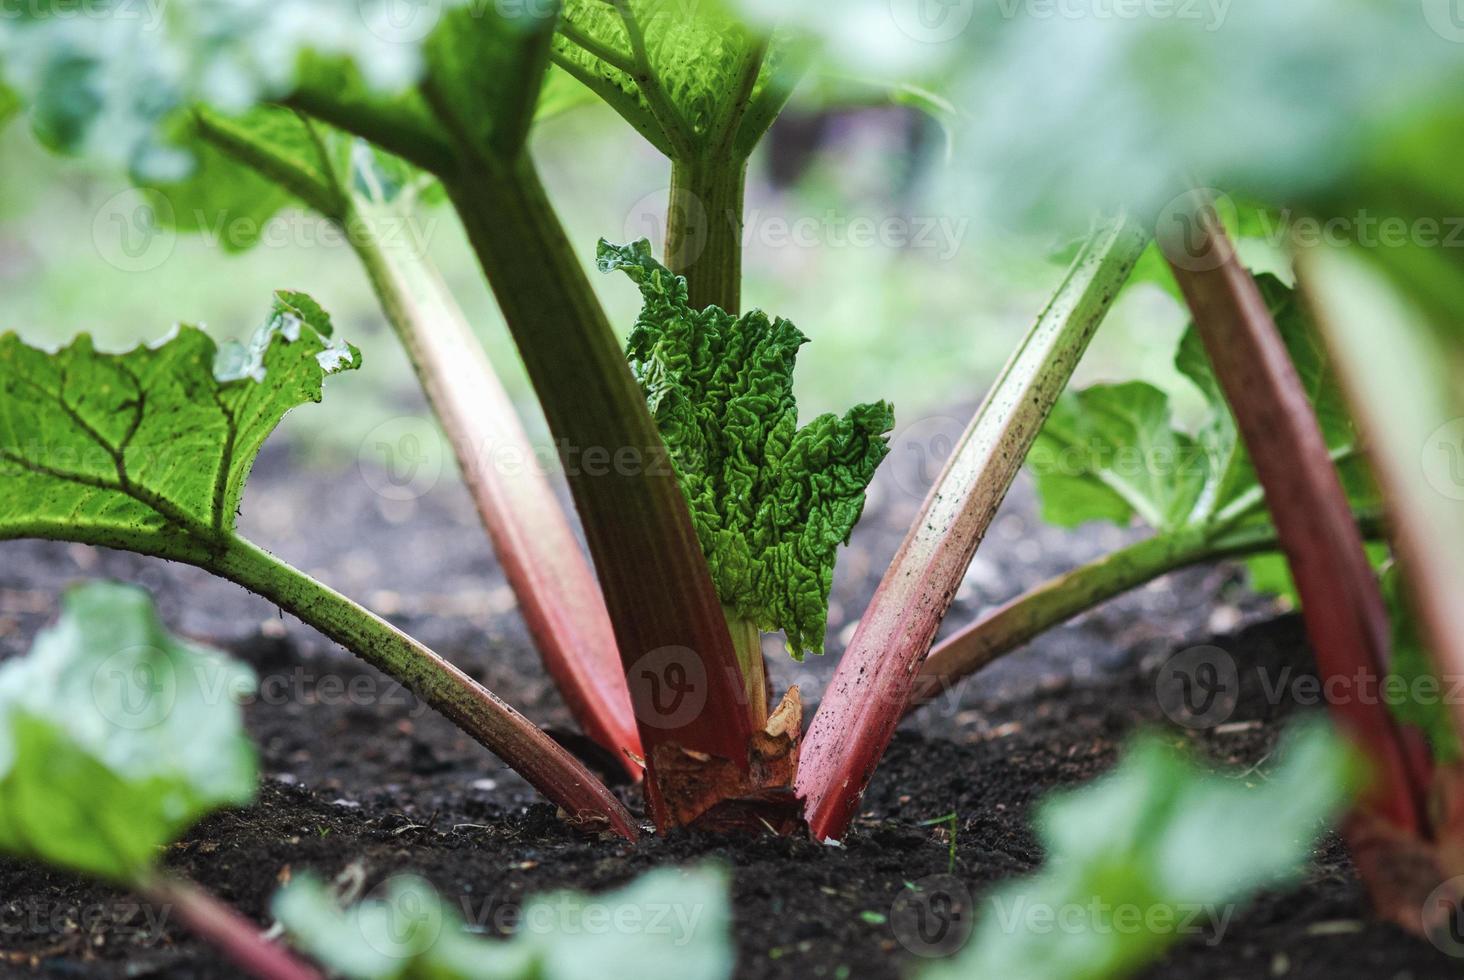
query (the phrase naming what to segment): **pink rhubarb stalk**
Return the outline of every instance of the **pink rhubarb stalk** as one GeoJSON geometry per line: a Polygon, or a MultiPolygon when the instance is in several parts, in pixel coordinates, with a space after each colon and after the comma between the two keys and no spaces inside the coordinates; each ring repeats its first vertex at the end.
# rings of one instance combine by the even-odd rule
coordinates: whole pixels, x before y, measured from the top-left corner
{"type": "Polygon", "coordinates": [[[857,628],[807,736],[797,780],[797,794],[806,801],[806,817],[815,839],[840,839],[846,834],[864,791],[907,705],[920,667],[970,561],[1031,446],[1096,329],[1148,240],[1127,218],[1107,225],[1090,238],[1054,297],[988,394],[925,502],[923,510],[901,546],[857,628]]]}
{"type": "Polygon", "coordinates": [[[264,980],[323,980],[322,974],[299,959],[288,949],[264,937],[256,926],[231,907],[189,881],[159,875],[142,884],[140,889],[144,897],[170,914],[201,939],[208,943],[245,974],[264,980]]]}
{"type": "Polygon", "coordinates": [[[633,778],[640,777],[642,749],[612,626],[596,579],[518,416],[517,411],[461,311],[434,268],[417,255],[357,236],[359,253],[386,312],[406,350],[436,416],[450,438],[467,485],[541,657],[572,714],[588,736],[616,755],[633,778]]]}
{"type": "MultiPolygon", "coordinates": [[[[1244,268],[1208,200],[1196,191],[1187,236],[1161,240],[1257,472],[1301,598],[1302,611],[1323,679],[1343,678],[1347,684],[1378,683],[1385,674],[1390,650],[1390,631],[1382,596],[1319,425],[1277,328],[1252,275],[1244,268]]],[[[1333,714],[1372,759],[1377,776],[1363,807],[1402,831],[1422,832],[1427,777],[1417,769],[1419,760],[1381,699],[1366,697],[1360,687],[1332,704],[1333,714]]]]}

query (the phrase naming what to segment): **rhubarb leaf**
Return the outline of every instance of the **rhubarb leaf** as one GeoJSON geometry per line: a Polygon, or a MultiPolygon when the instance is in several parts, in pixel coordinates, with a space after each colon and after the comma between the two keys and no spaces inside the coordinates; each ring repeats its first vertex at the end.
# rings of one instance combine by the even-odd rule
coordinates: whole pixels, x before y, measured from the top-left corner
{"type": "Polygon", "coordinates": [[[1349,747],[1323,722],[1310,722],[1287,734],[1275,769],[1265,779],[1205,773],[1164,740],[1151,736],[1136,742],[1114,772],[1087,787],[1057,795],[1043,803],[1036,821],[1048,864],[1036,875],[1001,887],[982,905],[990,911],[979,923],[966,952],[924,973],[923,980],[994,976],[1017,980],[1099,980],[1128,975],[1183,937],[1182,923],[1196,923],[1196,912],[1227,916],[1224,921],[1197,921],[1221,929],[1228,923],[1227,909],[1259,890],[1293,881],[1327,822],[1342,813],[1360,775],[1349,747]]]}
{"type": "Polygon", "coordinates": [[[1168,530],[1184,525],[1206,482],[1206,466],[1194,438],[1175,429],[1167,394],[1150,384],[1134,383],[1095,386],[1059,399],[1033,448],[1028,464],[1037,477],[1045,520],[1068,528],[1094,519],[1126,524],[1136,514],[1155,529],[1168,530]]]}
{"type": "Polygon", "coordinates": [[[887,435],[894,425],[893,409],[885,402],[857,405],[842,417],[826,413],[800,428],[791,380],[798,350],[808,339],[790,322],[754,311],[737,318],[714,306],[697,312],[689,307],[686,281],[656,262],[645,240],[621,247],[600,242],[599,269],[624,271],[639,285],[645,305],[627,341],[627,356],[668,449],[722,604],[763,631],[784,630],[793,657],[822,652],[832,574],[838,545],[846,542],[864,507],[866,487],[888,450],[887,435]]]}
{"type": "MultiPolygon", "coordinates": [[[[787,65],[801,56],[794,45],[775,38],[762,54],[756,32],[718,0],[706,0],[690,7],[661,0],[566,0],[553,44],[554,61],[602,98],[663,153],[671,157],[712,147],[726,123],[736,125],[747,106],[774,95],[790,83],[787,65]],[[751,89],[743,92],[739,80],[749,65],[757,71],[751,89]]],[[[737,151],[748,152],[761,134],[761,129],[740,134],[737,151]]],[[[747,114],[755,128],[772,123],[755,112],[747,114]]]]}
{"type": "Polygon", "coordinates": [[[329,317],[304,294],[280,292],[269,317],[247,344],[229,343],[220,348],[200,329],[183,326],[163,342],[118,354],[99,353],[85,334],[54,354],[26,345],[13,332],[0,336],[0,538],[39,537],[111,546],[195,562],[225,544],[232,533],[245,480],[263,441],[292,407],[321,399],[325,376],[359,366],[359,351],[334,339],[329,317]]]}
{"type": "MultiPolygon", "coordinates": [[[[1194,433],[1184,432],[1173,419],[1169,393],[1147,383],[1100,385],[1064,394],[1029,457],[1047,521],[1066,527],[1101,518],[1124,526],[1136,516],[1156,530],[1167,531],[1224,518],[1264,520],[1260,486],[1197,332],[1191,327],[1183,336],[1175,359],[1176,370],[1198,389],[1206,404],[1205,417],[1194,433]]],[[[1256,277],[1312,404],[1351,498],[1360,505],[1374,499],[1371,481],[1356,452],[1357,436],[1335,375],[1318,338],[1293,291],[1271,274],[1256,277]]]]}
{"type": "Polygon", "coordinates": [[[58,624],[39,634],[29,655],[0,666],[0,849],[116,881],[132,881],[156,861],[160,849],[212,808],[249,801],[257,786],[255,756],[235,700],[252,692],[255,680],[248,668],[217,653],[173,638],[158,619],[148,594],[136,588],[99,582],[67,592],[58,624]]]}
{"type": "Polygon", "coordinates": [[[593,898],[567,892],[529,898],[521,910],[519,932],[508,941],[490,941],[466,932],[461,920],[426,881],[411,875],[396,876],[365,901],[343,911],[319,881],[305,874],[297,878],[275,898],[274,913],[298,945],[334,971],[353,980],[394,980],[428,976],[448,980],[597,980],[602,977],[673,976],[696,980],[722,980],[731,974],[733,959],[726,875],[717,869],[705,868],[688,872],[669,869],[653,871],[623,889],[593,898]]]}

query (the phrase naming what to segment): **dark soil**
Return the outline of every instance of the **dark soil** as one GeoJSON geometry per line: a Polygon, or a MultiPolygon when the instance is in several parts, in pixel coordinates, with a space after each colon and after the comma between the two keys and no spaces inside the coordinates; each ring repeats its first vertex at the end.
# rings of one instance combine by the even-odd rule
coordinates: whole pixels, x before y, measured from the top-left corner
{"type": "MultiPolygon", "coordinates": [[[[260,672],[264,694],[246,710],[265,773],[256,805],[207,819],[169,852],[167,863],[265,924],[269,897],[287,877],[308,869],[330,880],[352,868],[371,886],[396,872],[418,871],[490,929],[529,893],[561,887],[595,890],[615,886],[654,866],[716,859],[733,868],[739,977],[911,977],[920,963],[886,920],[908,883],[950,872],[948,827],[922,823],[956,813],[955,878],[977,901],[1004,879],[1034,871],[1043,858],[1030,829],[1031,806],[1050,790],[1080,783],[1109,769],[1136,727],[1157,727],[1220,763],[1253,766],[1265,761],[1293,702],[1272,703],[1251,683],[1228,725],[1198,733],[1168,723],[1155,697],[1155,671],[1172,652],[1206,642],[1222,646],[1250,678],[1255,667],[1303,674],[1313,669],[1299,621],[1243,590],[1236,568],[1195,569],[1123,598],[989,669],[906,724],[866,796],[862,818],[844,848],[791,839],[725,839],[684,834],[639,845],[576,836],[516,777],[475,744],[347,654],[253,596],[192,569],[84,547],[18,541],[0,545],[0,657],[18,655],[55,612],[59,591],[73,581],[107,576],[146,585],[173,628],[230,650],[260,672]]],[[[420,499],[396,503],[374,493],[356,466],[329,471],[275,448],[261,460],[244,509],[244,533],[370,606],[455,661],[544,726],[569,732],[568,716],[540,670],[462,489],[446,478],[420,499]]],[[[1329,836],[1301,887],[1262,898],[1235,916],[1221,936],[1195,935],[1150,973],[1154,978],[1421,978],[1457,975],[1459,962],[1373,918],[1342,846],[1329,836]]],[[[191,937],[127,895],[30,864],[0,860],[0,969],[17,975],[221,977],[236,975],[191,937]]],[[[1124,541],[1126,533],[1097,527],[1066,534],[1039,525],[1029,489],[1019,482],[960,591],[950,622],[956,625],[1040,579],[1124,541]]],[[[867,517],[841,562],[831,614],[829,650],[839,650],[924,493],[917,446],[902,445],[876,484],[867,517]]],[[[768,641],[779,689],[796,680],[814,696],[834,666],[834,655],[797,667],[768,641]]],[[[937,418],[920,439],[948,424],[937,418]]]]}

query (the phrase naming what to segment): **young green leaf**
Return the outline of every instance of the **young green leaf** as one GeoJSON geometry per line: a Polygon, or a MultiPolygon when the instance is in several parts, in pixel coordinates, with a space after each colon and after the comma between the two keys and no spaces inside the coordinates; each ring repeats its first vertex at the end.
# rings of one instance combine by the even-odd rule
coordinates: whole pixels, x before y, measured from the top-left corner
{"type": "Polygon", "coordinates": [[[766,631],[783,630],[795,659],[808,650],[822,654],[829,593],[837,547],[846,542],[861,514],[869,481],[888,450],[886,436],[893,426],[893,409],[885,402],[857,405],[841,418],[827,413],[800,427],[791,383],[797,351],[808,340],[791,322],[755,311],[737,318],[714,306],[697,312],[688,305],[686,282],[656,262],[645,240],[621,247],[600,242],[598,265],[602,271],[623,270],[639,285],[645,305],[627,341],[627,355],[672,458],[720,599],[737,616],[766,631]]]}
{"type": "Polygon", "coordinates": [[[100,582],[67,592],[58,624],[39,634],[29,655],[0,666],[0,848],[115,881],[134,882],[156,862],[159,850],[204,814],[218,806],[247,803],[256,790],[256,762],[235,699],[253,692],[254,678],[248,668],[215,652],[174,639],[163,627],[145,591],[100,582]]]}
{"type": "Polygon", "coordinates": [[[0,538],[41,537],[120,547],[166,557],[195,559],[222,546],[231,535],[245,479],[265,438],[292,407],[320,400],[325,376],[359,366],[359,351],[333,338],[329,317],[304,294],[279,292],[269,317],[247,345],[232,343],[220,348],[199,328],[181,326],[163,342],[118,354],[99,353],[85,334],[54,354],[26,345],[12,332],[0,339],[0,538]]]}
{"type": "Polygon", "coordinates": [[[298,877],[274,899],[274,912],[298,945],[333,970],[353,980],[394,980],[428,976],[448,980],[597,980],[602,977],[673,976],[696,980],[720,980],[730,975],[733,961],[726,875],[713,867],[686,872],[670,869],[655,870],[621,890],[593,898],[569,892],[532,897],[521,910],[519,932],[508,941],[489,941],[467,933],[460,918],[425,880],[407,875],[395,877],[374,897],[343,912],[320,881],[308,875],[298,877]],[[596,922],[629,924],[606,929],[596,922]]]}
{"type": "MultiPolygon", "coordinates": [[[[1047,522],[1069,527],[1094,519],[1127,525],[1135,516],[1161,534],[1210,525],[1218,532],[1237,525],[1257,525],[1265,521],[1261,488],[1197,332],[1190,326],[1177,349],[1174,367],[1202,394],[1207,412],[1194,433],[1183,431],[1173,419],[1169,393],[1145,382],[1101,385],[1063,395],[1029,458],[1047,522]]],[[[1358,437],[1329,360],[1294,291],[1271,274],[1255,278],[1300,377],[1351,501],[1360,509],[1376,503],[1376,492],[1358,450],[1358,437]]],[[[1271,556],[1248,558],[1256,588],[1290,594],[1294,588],[1283,562],[1271,556]]]]}
{"type": "Polygon", "coordinates": [[[1154,736],[1137,741],[1114,772],[1091,786],[1058,795],[1044,803],[1036,819],[1048,866],[1033,877],[1003,886],[983,904],[987,909],[965,953],[922,974],[923,980],[994,977],[1016,980],[1106,980],[1127,975],[1160,954],[1183,934],[1175,925],[1203,909],[1222,914],[1257,890],[1282,885],[1296,876],[1324,825],[1344,809],[1358,776],[1351,750],[1323,722],[1309,722],[1287,736],[1277,766],[1264,780],[1202,772],[1184,754],[1154,736]],[[1125,928],[1136,912],[1141,923],[1166,922],[1167,928],[1125,928]]]}

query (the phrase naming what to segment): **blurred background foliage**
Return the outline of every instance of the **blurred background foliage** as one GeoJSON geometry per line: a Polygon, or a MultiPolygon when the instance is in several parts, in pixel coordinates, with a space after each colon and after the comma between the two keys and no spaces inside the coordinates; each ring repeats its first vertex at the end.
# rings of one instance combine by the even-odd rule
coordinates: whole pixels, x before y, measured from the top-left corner
{"type": "MultiPolygon", "coordinates": [[[[901,427],[975,403],[1063,272],[1064,252],[1095,206],[1125,203],[1155,222],[1190,174],[1245,199],[1347,212],[1385,201],[1395,212],[1464,213],[1459,174],[1464,17],[1452,0],[1295,0],[1286,4],[1237,4],[1227,0],[851,0],[838,11],[743,0],[752,17],[775,16],[818,41],[818,63],[752,161],[747,201],[745,304],[790,318],[813,339],[797,377],[799,405],[810,415],[875,397],[892,400],[901,427]]],[[[50,345],[87,330],[112,349],[156,338],[176,320],[197,323],[221,338],[247,334],[268,291],[284,287],[311,291],[366,356],[362,373],[335,381],[324,406],[290,428],[297,442],[348,455],[380,421],[425,412],[401,349],[382,320],[356,259],[322,219],[297,208],[273,217],[260,247],[238,252],[220,245],[218,229],[192,235],[147,226],[136,211],[141,201],[117,166],[58,156],[40,149],[24,120],[13,119],[0,134],[0,285],[6,293],[3,328],[50,345]]],[[[540,123],[532,145],[560,214],[588,268],[598,239],[660,238],[670,165],[607,107],[591,102],[540,123]]],[[[1178,391],[1170,358],[1186,321],[1157,262],[1122,299],[1079,370],[1076,385],[1140,378],[1178,391]]],[[[514,350],[452,212],[439,206],[423,212],[414,233],[426,243],[540,439],[545,438],[514,350]]],[[[1275,214],[1246,243],[1252,266],[1284,272],[1275,214]]],[[[638,304],[632,288],[591,274],[616,323],[627,329],[638,304]]],[[[1199,412],[1198,397],[1179,414],[1199,412]]]]}
{"type": "MultiPolygon", "coordinates": [[[[978,209],[945,199],[947,133],[919,108],[880,105],[828,111],[819,98],[793,104],[753,160],[748,189],[745,303],[794,320],[812,339],[797,373],[798,404],[808,416],[876,397],[894,401],[901,425],[976,402],[1063,273],[1060,238],[998,227],[978,209]]],[[[355,255],[323,219],[297,207],[271,218],[260,245],[243,252],[222,247],[219,228],[193,234],[149,227],[135,212],[142,200],[116,166],[57,156],[38,146],[24,119],[15,119],[0,132],[0,285],[6,297],[0,329],[17,331],[28,341],[54,345],[87,330],[108,350],[158,338],[177,320],[201,325],[217,338],[246,336],[255,327],[262,301],[276,288],[306,289],[331,311],[343,334],[364,351],[362,372],[334,380],[324,405],[285,423],[295,442],[325,440],[322,451],[350,453],[377,424],[399,415],[426,413],[404,354],[383,319],[355,255]]],[[[633,288],[591,270],[596,239],[662,238],[670,164],[608,109],[596,102],[540,123],[533,147],[557,209],[616,325],[627,331],[639,307],[633,288]]],[[[451,209],[425,209],[412,233],[422,236],[536,434],[548,440],[509,337],[451,209]]],[[[1123,301],[1083,368],[1087,380],[1133,376],[1136,364],[1163,377],[1184,320],[1176,304],[1155,288],[1123,301]]]]}

